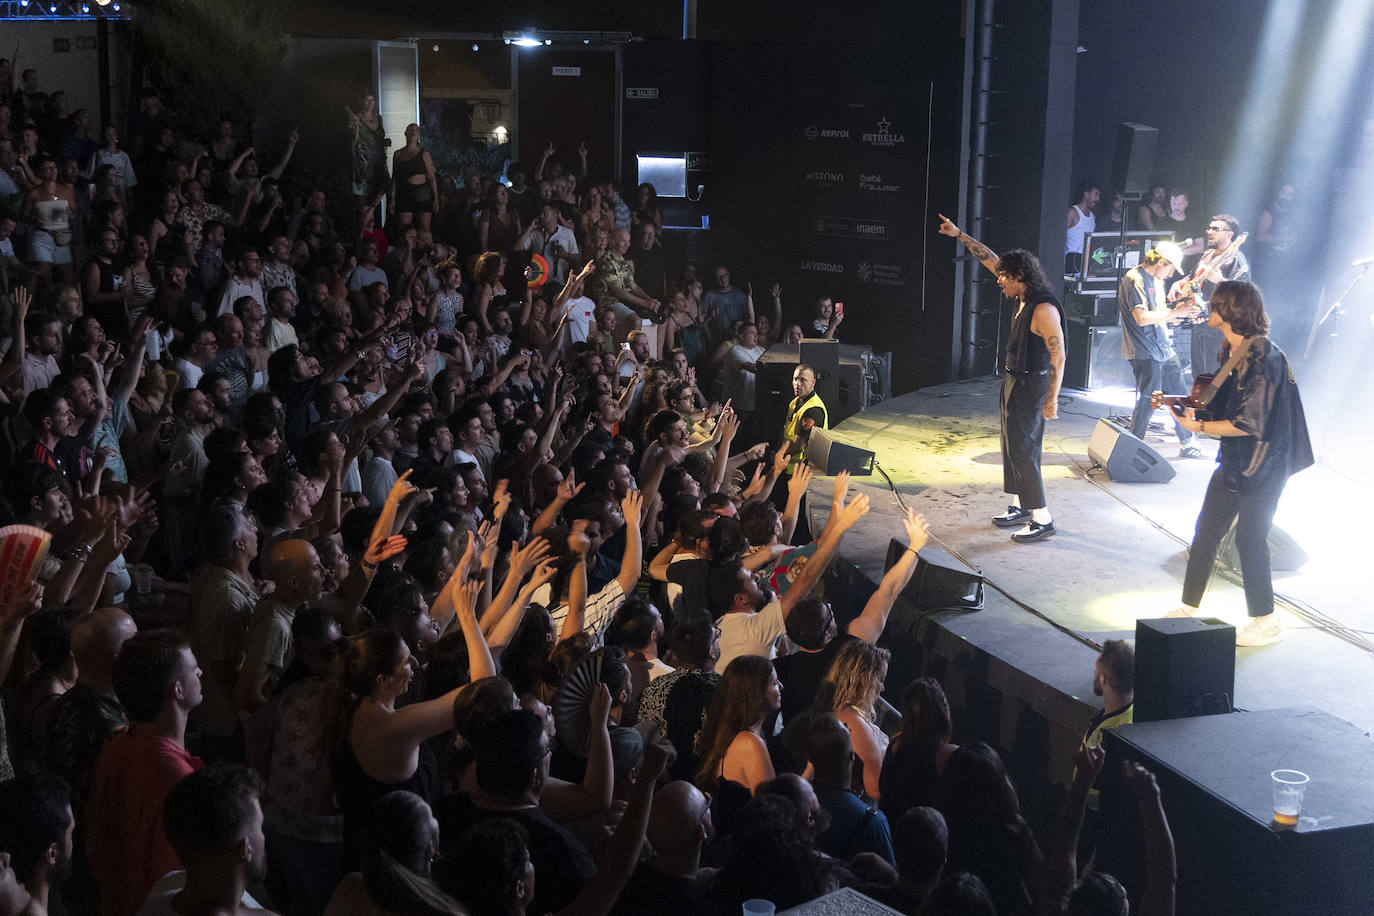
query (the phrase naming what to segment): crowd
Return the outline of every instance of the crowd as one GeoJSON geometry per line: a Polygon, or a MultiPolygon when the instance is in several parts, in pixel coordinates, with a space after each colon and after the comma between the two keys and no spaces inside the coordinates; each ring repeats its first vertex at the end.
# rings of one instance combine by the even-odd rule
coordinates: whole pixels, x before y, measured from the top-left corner
{"type": "MultiPolygon", "coordinates": [[[[784,328],[781,285],[772,284],[762,309],[723,265],[704,275],[667,263],[653,187],[639,187],[634,204],[550,147],[530,174],[436,176],[414,130],[386,176],[373,98],[354,115],[354,201],[340,202],[291,178],[295,132],[268,171],[226,120],[215,137],[197,144],[147,90],[125,154],[115,126],[93,141],[88,116],[0,62],[0,200],[0,267],[9,339],[0,367],[5,461],[0,523],[41,527],[52,539],[35,584],[7,589],[0,615],[0,676],[8,686],[0,729],[0,914],[400,913],[737,913],[742,900],[766,897],[781,909],[851,885],[907,913],[1125,913],[1122,885],[1075,868],[1078,826],[1102,753],[1084,749],[1062,827],[1041,852],[996,752],[981,742],[958,748],[940,684],[885,685],[888,651],[876,645],[928,534],[921,516],[904,517],[908,548],[853,619],[817,593],[824,571],[869,504],[837,477],[826,524],[813,538],[801,520],[811,472],[777,430],[751,431],[754,372],[763,349],[781,339],[833,335],[843,316],[824,298],[801,324],[784,328]]],[[[1146,825],[1146,912],[1172,912],[1172,854],[1153,778],[1137,767],[1128,774],[1146,825]]],[[[793,385],[800,404],[816,381],[802,366],[793,385]]]]}

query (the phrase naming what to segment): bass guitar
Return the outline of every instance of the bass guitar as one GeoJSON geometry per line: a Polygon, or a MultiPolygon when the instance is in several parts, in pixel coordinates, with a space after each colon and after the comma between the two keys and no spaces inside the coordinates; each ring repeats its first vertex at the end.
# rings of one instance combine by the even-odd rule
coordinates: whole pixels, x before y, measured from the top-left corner
{"type": "MultiPolygon", "coordinates": [[[[1248,232],[1243,232],[1216,256],[1209,258],[1204,254],[1192,276],[1185,281],[1183,290],[1175,297],[1168,300],[1166,304],[1171,309],[1189,306],[1199,307],[1199,315],[1186,319],[1179,323],[1187,325],[1206,323],[1207,311],[1200,297],[1201,289],[1207,272],[1214,266],[1224,263],[1237,252],[1248,238],[1248,232]]],[[[1179,284],[1174,284],[1177,289],[1179,284]]]]}

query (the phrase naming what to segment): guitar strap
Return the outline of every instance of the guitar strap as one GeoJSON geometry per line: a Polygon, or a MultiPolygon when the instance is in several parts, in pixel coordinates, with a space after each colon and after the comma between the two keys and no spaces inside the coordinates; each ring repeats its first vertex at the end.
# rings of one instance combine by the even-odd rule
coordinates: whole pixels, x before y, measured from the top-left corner
{"type": "Polygon", "coordinates": [[[1254,343],[1260,339],[1260,334],[1245,339],[1240,346],[1235,349],[1204,391],[1200,398],[1204,407],[1209,406],[1223,384],[1249,352],[1254,343]]]}

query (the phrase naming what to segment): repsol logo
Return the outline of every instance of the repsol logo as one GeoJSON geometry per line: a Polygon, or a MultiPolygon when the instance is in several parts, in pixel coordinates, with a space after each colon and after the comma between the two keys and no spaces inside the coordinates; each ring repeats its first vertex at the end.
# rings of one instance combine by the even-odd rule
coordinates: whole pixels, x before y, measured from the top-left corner
{"type": "Polygon", "coordinates": [[[818,138],[831,139],[846,139],[850,138],[850,131],[847,129],[823,129],[819,128],[815,125],[810,125],[804,130],[804,134],[808,140],[813,140],[818,138]]]}
{"type": "Polygon", "coordinates": [[[803,270],[820,272],[832,274],[843,274],[845,269],[843,265],[817,261],[805,260],[800,261],[800,269],[803,270]]]}

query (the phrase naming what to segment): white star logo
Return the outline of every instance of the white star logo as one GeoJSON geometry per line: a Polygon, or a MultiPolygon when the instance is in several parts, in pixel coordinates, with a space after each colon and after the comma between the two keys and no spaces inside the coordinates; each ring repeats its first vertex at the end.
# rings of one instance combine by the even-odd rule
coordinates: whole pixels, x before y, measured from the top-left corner
{"type": "Polygon", "coordinates": [[[886,118],[885,115],[878,123],[880,133],[884,135],[888,134],[891,121],[886,118]]]}

